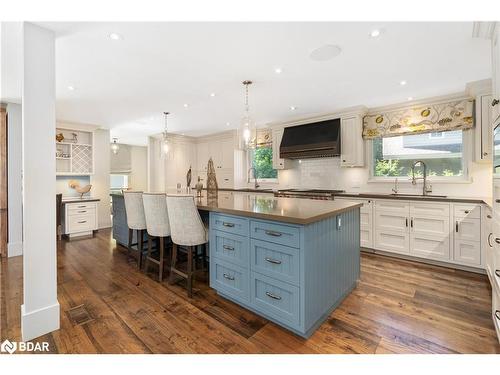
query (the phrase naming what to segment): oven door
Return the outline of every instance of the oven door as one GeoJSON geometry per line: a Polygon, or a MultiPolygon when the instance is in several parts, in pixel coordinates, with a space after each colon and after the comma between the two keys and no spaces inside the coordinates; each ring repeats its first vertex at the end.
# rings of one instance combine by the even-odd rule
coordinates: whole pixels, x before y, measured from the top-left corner
{"type": "Polygon", "coordinates": [[[493,133],[493,173],[496,178],[500,178],[500,123],[495,126],[493,133]]]}

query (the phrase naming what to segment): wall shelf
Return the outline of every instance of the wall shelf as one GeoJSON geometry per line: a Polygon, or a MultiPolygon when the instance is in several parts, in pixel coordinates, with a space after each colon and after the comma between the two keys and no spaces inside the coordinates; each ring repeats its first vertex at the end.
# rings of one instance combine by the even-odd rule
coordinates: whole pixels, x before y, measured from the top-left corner
{"type": "Polygon", "coordinates": [[[56,150],[59,154],[62,153],[70,156],[56,156],[56,176],[79,176],[92,175],[94,170],[93,141],[93,133],[94,132],[60,128],[56,128],[56,134],[62,133],[65,139],[72,139],[74,133],[79,141],[80,142],[68,142],[63,140],[62,142],[56,142],[56,150]]]}

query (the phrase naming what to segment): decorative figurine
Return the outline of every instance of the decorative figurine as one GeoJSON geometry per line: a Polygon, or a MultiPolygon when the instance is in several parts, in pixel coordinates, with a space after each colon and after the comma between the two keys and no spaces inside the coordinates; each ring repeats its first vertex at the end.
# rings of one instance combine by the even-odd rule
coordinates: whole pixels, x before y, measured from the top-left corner
{"type": "Polygon", "coordinates": [[[58,133],[56,136],[56,141],[58,142],[62,142],[64,140],[64,136],[63,133],[58,133]]]}
{"type": "Polygon", "coordinates": [[[79,143],[78,142],[77,134],[76,133],[72,133],[72,137],[73,136],[71,140],[71,142],[75,143],[79,143]]]}
{"type": "Polygon", "coordinates": [[[76,192],[80,194],[80,199],[83,199],[83,195],[87,193],[91,190],[92,185],[85,185],[84,187],[80,187],[80,185],[78,181],[74,180],[70,180],[68,183],[69,187],[75,190],[76,190],[76,192]]]}
{"type": "Polygon", "coordinates": [[[208,162],[207,175],[207,193],[213,193],[217,194],[218,188],[218,182],[217,184],[216,174],[213,161],[211,157],[208,162]]]}
{"type": "Polygon", "coordinates": [[[195,188],[197,193],[197,197],[201,197],[202,196],[203,184],[201,181],[201,177],[199,175],[198,177],[198,182],[195,184],[195,188]]]}

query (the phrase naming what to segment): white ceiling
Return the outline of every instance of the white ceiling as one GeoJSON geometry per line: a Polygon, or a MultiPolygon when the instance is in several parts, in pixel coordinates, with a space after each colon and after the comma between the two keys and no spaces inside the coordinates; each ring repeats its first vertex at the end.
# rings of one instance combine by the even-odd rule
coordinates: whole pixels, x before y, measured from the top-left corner
{"type": "Polygon", "coordinates": [[[329,112],[356,105],[376,106],[405,101],[409,97],[416,99],[463,91],[467,82],[491,77],[489,40],[472,38],[472,22],[378,23],[332,22],[328,23],[41,23],[45,27],[56,30],[57,119],[75,122],[95,124],[112,129],[112,136],[117,136],[122,143],[144,144],[148,135],[160,132],[163,126],[162,111],[170,111],[169,131],[198,136],[238,127],[243,110],[243,80],[250,79],[255,83],[250,89],[250,109],[259,124],[307,115],[329,112]],[[337,44],[342,50],[339,56],[329,61],[314,61],[309,58],[310,51],[327,44],[337,44]],[[379,38],[370,38],[369,33],[376,28],[385,29],[379,38]],[[123,36],[123,40],[113,41],[107,35],[114,32],[123,36]],[[277,67],[283,68],[281,74],[274,73],[277,67]],[[408,81],[404,87],[399,84],[401,80],[408,81]],[[70,85],[76,87],[74,91],[67,90],[70,85]],[[290,106],[297,106],[295,111],[290,111],[290,106]]]}

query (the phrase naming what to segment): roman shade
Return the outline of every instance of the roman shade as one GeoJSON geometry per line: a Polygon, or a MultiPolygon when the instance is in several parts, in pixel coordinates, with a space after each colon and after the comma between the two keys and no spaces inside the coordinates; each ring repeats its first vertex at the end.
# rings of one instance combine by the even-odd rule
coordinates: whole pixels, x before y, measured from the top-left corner
{"type": "Polygon", "coordinates": [[[272,134],[271,130],[266,128],[267,129],[257,129],[257,139],[256,146],[257,148],[264,147],[272,147],[272,134]]]}
{"type": "Polygon", "coordinates": [[[474,99],[461,99],[438,104],[424,105],[413,107],[407,107],[400,109],[391,111],[369,114],[364,117],[363,124],[363,139],[369,139],[399,136],[403,135],[471,129],[474,125],[474,99]]]}

